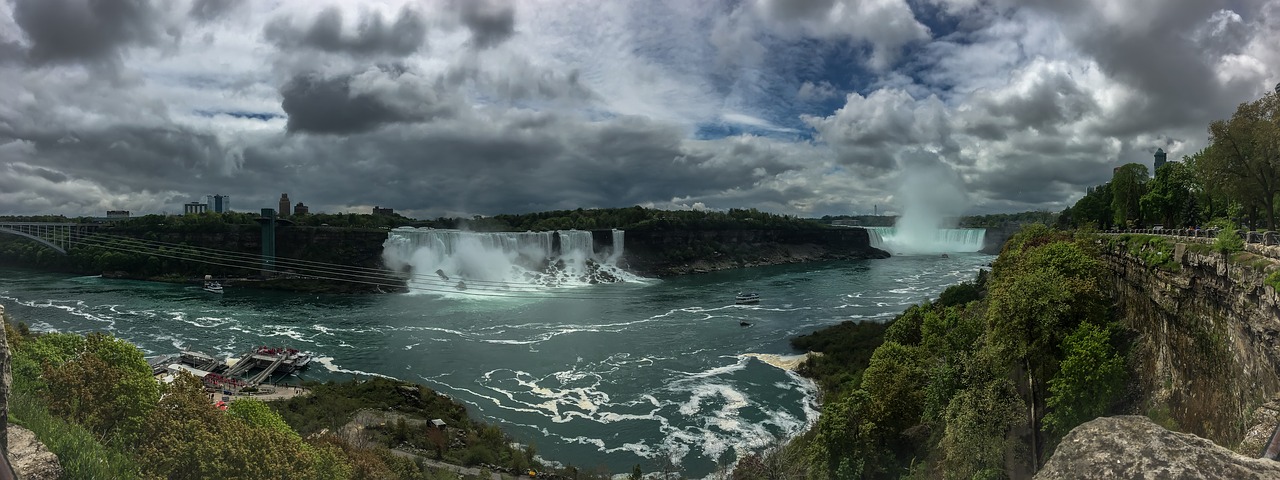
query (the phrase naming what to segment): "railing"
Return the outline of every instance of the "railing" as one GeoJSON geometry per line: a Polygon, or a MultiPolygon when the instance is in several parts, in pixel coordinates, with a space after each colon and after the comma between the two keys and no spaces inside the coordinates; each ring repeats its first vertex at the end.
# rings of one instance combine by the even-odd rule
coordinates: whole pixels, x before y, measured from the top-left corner
{"type": "MultiPolygon", "coordinates": [[[[1113,229],[1104,231],[1105,234],[1133,234],[1156,235],[1174,238],[1199,243],[1214,243],[1221,229],[1210,229],[1113,229]]],[[[1244,242],[1245,251],[1274,259],[1280,259],[1280,233],[1273,231],[1258,232],[1254,231],[1237,230],[1237,233],[1244,242]]]]}

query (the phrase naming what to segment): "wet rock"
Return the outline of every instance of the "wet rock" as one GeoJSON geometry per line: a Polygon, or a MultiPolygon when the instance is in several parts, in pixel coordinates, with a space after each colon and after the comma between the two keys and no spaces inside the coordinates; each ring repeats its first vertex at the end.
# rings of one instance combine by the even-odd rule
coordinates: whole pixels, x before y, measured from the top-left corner
{"type": "Polygon", "coordinates": [[[1117,416],[1099,418],[1075,428],[1065,437],[1044,467],[1034,478],[1040,480],[1091,478],[1163,479],[1248,479],[1280,478],[1280,462],[1243,456],[1198,436],[1168,431],[1142,416],[1117,416]]]}

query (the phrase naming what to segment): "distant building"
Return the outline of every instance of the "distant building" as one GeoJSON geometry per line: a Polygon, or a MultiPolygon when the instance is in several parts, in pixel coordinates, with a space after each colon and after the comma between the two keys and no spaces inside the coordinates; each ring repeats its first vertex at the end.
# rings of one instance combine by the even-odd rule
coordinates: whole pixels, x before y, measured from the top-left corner
{"type": "Polygon", "coordinates": [[[857,219],[840,219],[832,221],[832,225],[837,226],[861,226],[861,221],[857,219]]]}
{"type": "Polygon", "coordinates": [[[106,213],[107,218],[130,218],[130,211],[124,210],[110,210],[106,213]]]}
{"type": "Polygon", "coordinates": [[[286,193],[282,193],[279,202],[279,207],[278,212],[281,217],[288,215],[290,211],[290,207],[291,203],[286,193]]]}
{"type": "Polygon", "coordinates": [[[309,214],[309,207],[302,202],[298,202],[293,209],[293,214],[296,215],[309,214]]]}
{"type": "Polygon", "coordinates": [[[390,216],[394,214],[394,210],[391,208],[382,208],[378,206],[374,206],[372,213],[374,215],[381,215],[390,216]]]}
{"type": "Polygon", "coordinates": [[[216,194],[212,195],[206,196],[206,202],[209,206],[210,210],[216,213],[227,213],[231,211],[230,206],[230,197],[225,195],[216,194]]]}
{"type": "Polygon", "coordinates": [[[1154,156],[1154,168],[1152,172],[1153,177],[1156,171],[1167,162],[1167,156],[1163,149],[1158,148],[1154,156]]]}
{"type": "Polygon", "coordinates": [[[185,204],[184,205],[184,214],[195,214],[206,213],[208,205],[203,203],[195,202],[190,202],[185,204]]]}

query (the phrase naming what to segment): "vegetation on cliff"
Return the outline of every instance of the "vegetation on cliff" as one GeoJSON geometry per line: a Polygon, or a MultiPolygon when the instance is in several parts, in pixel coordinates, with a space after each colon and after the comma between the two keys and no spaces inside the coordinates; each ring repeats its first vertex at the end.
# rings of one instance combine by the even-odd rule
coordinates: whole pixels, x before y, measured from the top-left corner
{"type": "Polygon", "coordinates": [[[937,301],[910,308],[881,330],[872,325],[843,324],[796,340],[796,345],[824,353],[808,361],[801,371],[814,376],[825,391],[821,417],[812,430],[776,452],[744,460],[734,477],[740,480],[778,478],[751,466],[785,463],[783,478],[847,479],[856,478],[996,478],[1026,476],[1035,470],[1065,433],[1081,423],[1124,406],[1128,341],[1124,329],[1114,322],[1113,302],[1103,285],[1093,237],[1078,237],[1039,225],[1025,229],[1009,241],[990,274],[948,289],[937,301]],[[884,341],[868,353],[881,334],[884,341]]]}
{"type": "Polygon", "coordinates": [[[250,399],[235,399],[225,412],[216,408],[202,382],[185,373],[170,383],[158,383],[137,347],[105,334],[78,335],[57,333],[35,334],[4,319],[11,349],[13,382],[10,394],[11,420],[32,430],[58,456],[67,478],[293,478],[342,479],[351,478],[408,479],[459,478],[456,474],[434,468],[390,448],[433,451],[435,458],[462,464],[491,464],[524,470],[532,465],[533,449],[512,448],[512,440],[495,427],[469,420],[464,407],[424,387],[386,379],[310,385],[314,393],[274,405],[250,399]],[[372,436],[361,429],[344,429],[357,411],[392,412],[401,420],[371,427],[372,436]],[[442,432],[426,421],[432,418],[445,418],[448,428],[442,432]]]}

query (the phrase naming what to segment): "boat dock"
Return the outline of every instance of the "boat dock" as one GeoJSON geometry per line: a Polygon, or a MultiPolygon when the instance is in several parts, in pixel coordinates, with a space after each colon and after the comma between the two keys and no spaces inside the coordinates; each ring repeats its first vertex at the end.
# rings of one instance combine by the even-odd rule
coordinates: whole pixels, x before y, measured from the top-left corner
{"type": "Polygon", "coordinates": [[[179,355],[163,355],[147,360],[155,374],[174,373],[185,371],[202,379],[207,386],[225,390],[229,388],[238,390],[243,388],[256,387],[267,382],[274,373],[289,373],[306,367],[310,362],[311,354],[290,348],[284,348],[260,346],[247,352],[231,366],[219,359],[201,352],[184,351],[179,355]],[[252,376],[243,378],[252,372],[252,376]]]}

